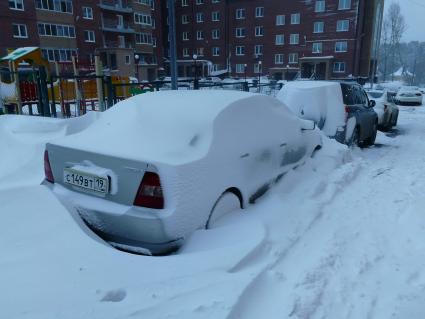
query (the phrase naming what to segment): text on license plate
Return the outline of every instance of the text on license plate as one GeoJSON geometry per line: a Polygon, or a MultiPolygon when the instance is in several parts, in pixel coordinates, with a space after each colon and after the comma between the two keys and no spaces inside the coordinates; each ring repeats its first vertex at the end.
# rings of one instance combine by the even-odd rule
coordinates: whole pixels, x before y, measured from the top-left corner
{"type": "Polygon", "coordinates": [[[64,183],[99,192],[103,193],[107,193],[109,188],[109,182],[107,178],[102,177],[71,169],[64,169],[64,183]]]}

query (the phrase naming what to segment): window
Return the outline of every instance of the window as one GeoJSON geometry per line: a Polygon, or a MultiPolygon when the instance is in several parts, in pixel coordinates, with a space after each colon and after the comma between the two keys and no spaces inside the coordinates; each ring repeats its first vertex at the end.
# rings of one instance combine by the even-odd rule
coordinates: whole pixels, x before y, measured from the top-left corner
{"type": "Polygon", "coordinates": [[[219,3],[221,1],[219,0],[212,0],[212,3],[219,3]]]}
{"type": "Polygon", "coordinates": [[[315,4],[315,12],[319,13],[320,12],[325,12],[326,9],[324,8],[326,7],[325,2],[324,0],[317,0],[315,4]]]}
{"type": "Polygon", "coordinates": [[[348,45],[347,41],[339,41],[335,43],[335,52],[347,52],[348,46],[348,45]]]}
{"type": "Polygon", "coordinates": [[[299,34],[291,34],[290,37],[290,44],[293,45],[299,44],[299,34]]]}
{"type": "Polygon", "coordinates": [[[84,30],[84,38],[85,42],[95,42],[95,35],[94,31],[90,30],[84,30]]]}
{"type": "Polygon", "coordinates": [[[212,32],[212,39],[219,39],[220,37],[220,30],[218,29],[213,29],[212,32]]]}
{"type": "Polygon", "coordinates": [[[219,56],[220,54],[220,47],[213,47],[212,50],[212,55],[215,56],[219,56]]]}
{"type": "Polygon", "coordinates": [[[93,17],[93,11],[91,7],[82,7],[83,13],[83,19],[91,19],[92,21],[93,17]]]}
{"type": "Polygon", "coordinates": [[[241,37],[245,37],[246,35],[245,28],[236,28],[236,37],[241,38],[241,37]]]}
{"type": "Polygon", "coordinates": [[[137,3],[140,3],[148,6],[153,7],[153,1],[151,0],[136,0],[137,3]]]}
{"type": "Polygon", "coordinates": [[[182,40],[185,41],[189,40],[189,33],[187,32],[183,32],[182,35],[182,40]]]}
{"type": "Polygon", "coordinates": [[[254,54],[257,56],[259,56],[263,54],[263,45],[255,45],[254,50],[254,54]]]}
{"type": "Polygon", "coordinates": [[[65,13],[73,13],[73,9],[72,0],[35,0],[36,7],[37,9],[53,11],[65,13]]]}
{"type": "Polygon", "coordinates": [[[141,32],[143,33],[136,33],[136,44],[148,44],[148,45],[152,44],[152,35],[149,33],[145,33],[141,32]]]}
{"type": "Polygon", "coordinates": [[[37,28],[38,26],[38,32],[40,36],[49,36],[60,37],[71,38],[75,38],[75,30],[74,26],[62,25],[53,24],[47,23],[38,23],[37,28]]]}
{"type": "Polygon", "coordinates": [[[345,71],[345,62],[335,62],[334,64],[333,71],[336,73],[344,73],[345,71]]]}
{"type": "Polygon", "coordinates": [[[338,20],[337,23],[337,30],[335,31],[340,32],[344,32],[349,30],[349,20],[338,20]]]}
{"type": "Polygon", "coordinates": [[[255,29],[255,36],[262,36],[264,35],[263,31],[263,27],[261,26],[256,26],[255,29]]]}
{"type": "Polygon", "coordinates": [[[264,7],[256,7],[255,10],[255,17],[257,18],[264,17],[264,7]]]}
{"type": "Polygon", "coordinates": [[[182,0],[181,3],[182,8],[183,7],[188,6],[188,0],[182,0]]]}
{"type": "Polygon", "coordinates": [[[183,15],[181,16],[182,20],[182,24],[188,24],[189,22],[189,20],[188,15],[183,15]]]}
{"type": "Polygon", "coordinates": [[[322,21],[317,21],[319,22],[314,22],[314,33],[323,33],[324,31],[324,22],[322,21]]]}
{"type": "Polygon", "coordinates": [[[241,8],[240,9],[236,9],[236,19],[245,19],[245,9],[241,8]]]}
{"type": "Polygon", "coordinates": [[[275,64],[283,64],[284,62],[284,55],[282,54],[275,54],[275,64]]]}
{"type": "Polygon", "coordinates": [[[291,24],[300,24],[300,14],[298,13],[294,14],[291,14],[291,24]]]}
{"type": "Polygon", "coordinates": [[[19,10],[23,11],[24,9],[24,5],[23,0],[9,0],[9,8],[13,10],[19,10]]]}
{"type": "Polygon", "coordinates": [[[235,54],[239,56],[244,55],[245,53],[245,47],[243,46],[236,46],[236,49],[235,54]]]}
{"type": "Polygon", "coordinates": [[[204,39],[204,35],[203,31],[199,30],[197,32],[197,40],[202,40],[204,39]]]}
{"type": "Polygon", "coordinates": [[[204,56],[204,49],[202,46],[201,48],[197,48],[196,50],[196,54],[201,57],[202,56],[204,56]]]}
{"type": "Polygon", "coordinates": [[[198,12],[197,14],[196,12],[196,21],[197,23],[201,23],[204,22],[204,14],[202,12],[198,12]]]}
{"type": "Polygon", "coordinates": [[[212,21],[220,21],[220,13],[219,11],[216,11],[212,12],[212,21]]]}
{"type": "Polygon", "coordinates": [[[125,55],[125,64],[129,65],[131,61],[130,62],[130,58],[131,60],[130,55],[125,55]]]}
{"type": "Polygon", "coordinates": [[[320,42],[316,42],[318,43],[313,43],[312,53],[322,53],[323,49],[323,44],[320,42]]]}
{"type": "Polygon", "coordinates": [[[240,74],[245,72],[245,64],[237,64],[235,65],[236,73],[239,73],[240,74]]]}
{"type": "Polygon", "coordinates": [[[285,15],[277,15],[276,18],[276,25],[278,26],[285,25],[285,15]]]}
{"type": "Polygon", "coordinates": [[[76,51],[72,49],[42,49],[42,54],[43,58],[44,58],[50,62],[53,62],[57,61],[62,62],[70,62],[71,60],[72,55],[76,55],[76,51]]]}
{"type": "Polygon", "coordinates": [[[294,64],[294,63],[298,63],[298,53],[290,53],[288,57],[288,62],[294,64]]]}
{"type": "Polygon", "coordinates": [[[152,37],[152,46],[155,47],[157,46],[157,41],[156,37],[152,37]]]}
{"type": "Polygon", "coordinates": [[[284,35],[282,34],[278,34],[280,35],[276,35],[275,40],[275,44],[278,45],[283,45],[284,43],[284,35]]]}
{"type": "Polygon", "coordinates": [[[28,38],[27,29],[26,25],[22,24],[12,24],[13,30],[13,37],[16,38],[28,38]]]}
{"type": "MultiPolygon", "coordinates": [[[[152,26],[152,19],[150,14],[136,13],[134,13],[134,21],[136,24],[140,24],[146,26],[152,26]]],[[[116,16],[121,16],[119,15],[118,15],[116,16]]]]}
{"type": "Polygon", "coordinates": [[[199,5],[204,4],[204,0],[196,0],[196,4],[199,5]]]}
{"type": "Polygon", "coordinates": [[[339,0],[338,10],[343,10],[350,9],[351,7],[351,0],[339,0]]]}
{"type": "Polygon", "coordinates": [[[189,55],[189,49],[187,48],[183,48],[183,55],[184,57],[188,57],[189,55]]]}

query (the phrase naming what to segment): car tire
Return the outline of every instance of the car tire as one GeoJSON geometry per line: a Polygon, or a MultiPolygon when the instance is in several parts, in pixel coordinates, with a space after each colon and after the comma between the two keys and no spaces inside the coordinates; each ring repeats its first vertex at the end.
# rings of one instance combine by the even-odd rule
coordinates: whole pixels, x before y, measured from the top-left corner
{"type": "Polygon", "coordinates": [[[356,126],[353,131],[349,145],[350,146],[352,147],[357,146],[361,147],[360,138],[360,132],[358,127],[356,126]]]}
{"type": "Polygon", "coordinates": [[[221,195],[217,200],[212,209],[206,224],[207,229],[215,228],[217,226],[220,219],[231,212],[236,211],[241,209],[241,201],[237,195],[230,191],[227,191],[221,195]]]}
{"type": "Polygon", "coordinates": [[[365,146],[371,146],[375,144],[375,142],[377,134],[377,123],[375,122],[373,129],[372,135],[365,140],[364,142],[365,146]]]}

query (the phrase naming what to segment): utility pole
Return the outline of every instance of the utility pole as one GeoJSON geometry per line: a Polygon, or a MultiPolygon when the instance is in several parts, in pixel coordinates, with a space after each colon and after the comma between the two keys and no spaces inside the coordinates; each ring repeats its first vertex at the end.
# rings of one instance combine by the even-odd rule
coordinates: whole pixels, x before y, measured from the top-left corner
{"type": "Polygon", "coordinates": [[[176,90],[178,89],[177,84],[177,67],[176,54],[177,56],[176,47],[176,41],[175,18],[175,0],[168,0],[168,17],[169,25],[170,47],[170,62],[171,80],[171,84],[172,90],[176,90]]]}

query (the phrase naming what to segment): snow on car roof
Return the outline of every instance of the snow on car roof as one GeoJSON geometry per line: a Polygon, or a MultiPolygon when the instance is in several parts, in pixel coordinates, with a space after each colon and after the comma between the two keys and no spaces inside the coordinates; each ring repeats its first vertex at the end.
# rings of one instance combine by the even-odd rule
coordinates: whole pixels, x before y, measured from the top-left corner
{"type": "Polygon", "coordinates": [[[225,91],[204,91],[165,91],[141,94],[118,103],[110,109],[101,114],[98,120],[85,130],[77,134],[68,136],[55,144],[67,147],[124,158],[139,160],[147,160],[172,163],[182,162],[202,156],[209,149],[214,121],[218,114],[229,105],[240,100],[249,103],[246,99],[258,95],[253,93],[225,91]]]}

